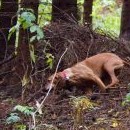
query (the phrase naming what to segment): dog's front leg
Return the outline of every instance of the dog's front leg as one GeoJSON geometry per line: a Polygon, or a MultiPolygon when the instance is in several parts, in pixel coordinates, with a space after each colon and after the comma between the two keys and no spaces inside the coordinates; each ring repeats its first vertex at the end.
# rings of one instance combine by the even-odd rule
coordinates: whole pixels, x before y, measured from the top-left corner
{"type": "Polygon", "coordinates": [[[99,77],[94,74],[92,74],[89,76],[90,80],[94,81],[96,84],[97,82],[97,84],[102,92],[105,92],[107,87],[105,85],[101,80],[99,77]]]}
{"type": "Polygon", "coordinates": [[[92,87],[88,86],[90,87],[87,86],[85,89],[85,94],[91,96],[92,94],[92,87]]]}

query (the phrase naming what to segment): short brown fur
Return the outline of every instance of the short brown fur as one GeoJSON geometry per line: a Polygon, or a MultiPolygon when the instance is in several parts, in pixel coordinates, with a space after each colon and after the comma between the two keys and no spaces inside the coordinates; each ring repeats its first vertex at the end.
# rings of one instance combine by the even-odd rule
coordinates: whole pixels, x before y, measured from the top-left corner
{"type": "MultiPolygon", "coordinates": [[[[102,53],[98,54],[89,58],[86,58],[85,60],[78,63],[71,67],[64,70],[63,72],[65,72],[68,78],[68,80],[70,83],[77,84],[81,84],[85,83],[83,81],[91,80],[95,82],[97,84],[101,91],[105,91],[107,87],[108,88],[112,87],[118,83],[119,81],[116,76],[114,71],[123,67],[124,65],[124,63],[122,59],[116,55],[112,53],[102,53]],[[105,85],[102,81],[101,78],[104,72],[105,70],[111,78],[111,83],[106,86],[105,85]]],[[[56,78],[54,80],[52,84],[52,87],[57,87],[55,86],[59,83],[58,82],[64,83],[65,81],[65,80],[61,75],[62,72],[58,72],[56,75],[56,78]]],[[[52,81],[54,75],[53,75],[48,78],[48,82],[46,86],[45,86],[47,90],[49,86],[52,81]]]]}

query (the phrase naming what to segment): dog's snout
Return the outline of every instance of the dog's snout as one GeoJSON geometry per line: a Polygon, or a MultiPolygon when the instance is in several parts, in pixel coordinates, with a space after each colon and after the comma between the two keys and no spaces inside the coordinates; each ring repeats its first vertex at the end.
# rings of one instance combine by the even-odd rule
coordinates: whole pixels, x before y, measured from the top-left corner
{"type": "Polygon", "coordinates": [[[50,83],[48,83],[45,85],[45,89],[48,90],[51,88],[53,88],[54,85],[50,83]]]}

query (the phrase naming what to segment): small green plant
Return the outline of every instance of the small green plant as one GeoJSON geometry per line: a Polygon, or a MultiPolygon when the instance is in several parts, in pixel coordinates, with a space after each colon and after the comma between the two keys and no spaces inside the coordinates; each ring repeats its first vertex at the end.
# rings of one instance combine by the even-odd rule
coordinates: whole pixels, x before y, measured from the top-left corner
{"type": "MultiPolygon", "coordinates": [[[[25,119],[30,120],[32,120],[32,115],[34,112],[34,108],[32,107],[26,106],[16,105],[13,109],[13,110],[12,112],[6,120],[6,123],[12,125],[13,129],[16,130],[27,130],[27,124],[24,123],[25,119]]],[[[31,125],[32,126],[28,126],[30,130],[58,130],[58,128],[50,124],[45,124],[41,123],[36,126],[34,127],[36,128],[32,128],[33,124],[33,121],[31,125]]]]}
{"type": "Polygon", "coordinates": [[[87,97],[83,96],[81,97],[72,97],[71,100],[71,104],[73,108],[73,113],[72,114],[74,121],[74,126],[75,130],[78,130],[81,125],[82,127],[83,123],[84,118],[83,120],[84,114],[84,113],[86,110],[90,110],[94,109],[94,108],[97,104],[90,101],[87,97]]]}
{"type": "Polygon", "coordinates": [[[21,119],[18,114],[19,113],[11,113],[9,117],[6,119],[6,123],[8,124],[17,123],[15,122],[20,122],[21,120],[21,119]]]}
{"type": "Polygon", "coordinates": [[[16,105],[13,109],[12,113],[8,116],[10,117],[7,117],[6,122],[7,124],[11,124],[13,128],[13,129],[18,130],[26,130],[27,128],[26,124],[24,124],[24,118],[31,118],[31,114],[33,113],[34,109],[33,107],[26,106],[16,105]]]}
{"type": "Polygon", "coordinates": [[[122,103],[123,106],[130,105],[130,93],[127,93],[125,98],[123,102],[122,103]]]}
{"type": "Polygon", "coordinates": [[[27,130],[27,129],[26,125],[22,124],[15,124],[13,128],[15,129],[13,130],[27,130]]]}
{"type": "MultiPolygon", "coordinates": [[[[130,92],[128,93],[127,93],[122,103],[122,106],[129,106],[130,104],[130,92]]],[[[130,90],[130,82],[128,85],[128,89],[130,90]]]]}
{"type": "Polygon", "coordinates": [[[40,41],[39,40],[44,38],[43,30],[36,24],[36,16],[34,15],[34,11],[31,9],[26,9],[22,8],[17,12],[19,12],[17,24],[10,29],[9,31],[8,40],[9,40],[12,34],[21,28],[25,29],[23,30],[27,29],[31,32],[29,33],[35,33],[35,35],[34,35],[30,38],[30,42],[34,42],[32,41],[36,40],[40,41]]]}
{"type": "MultiPolygon", "coordinates": [[[[37,20],[35,14],[34,16],[34,11],[32,9],[24,8],[20,8],[18,12],[18,17],[17,24],[10,29],[9,32],[8,39],[9,41],[13,33],[14,35],[15,31],[17,33],[17,37],[18,37],[20,29],[26,30],[31,33],[31,37],[29,39],[29,48],[31,60],[35,63],[36,59],[35,58],[34,49],[34,45],[32,44],[34,41],[38,41],[44,38],[44,34],[42,28],[40,28],[37,24],[37,20]]],[[[18,42],[15,42],[15,46],[16,50],[15,49],[15,54],[17,54],[17,49],[19,45],[18,46],[18,42]]]]}
{"type": "Polygon", "coordinates": [[[51,53],[47,53],[45,54],[46,56],[46,62],[50,69],[52,69],[54,61],[54,57],[51,53]]]}
{"type": "Polygon", "coordinates": [[[34,108],[33,107],[25,106],[18,105],[14,107],[14,111],[17,111],[23,113],[25,115],[30,116],[34,110],[34,108]]]}

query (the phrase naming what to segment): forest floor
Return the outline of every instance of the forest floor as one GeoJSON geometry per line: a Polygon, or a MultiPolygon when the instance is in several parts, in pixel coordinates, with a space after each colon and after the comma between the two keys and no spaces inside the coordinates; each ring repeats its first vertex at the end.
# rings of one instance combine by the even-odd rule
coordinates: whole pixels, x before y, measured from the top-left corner
{"type": "MultiPolygon", "coordinates": [[[[129,55],[128,55],[123,47],[122,48],[121,42],[103,33],[99,34],[92,30],[88,27],[80,26],[76,24],[58,24],[54,23],[54,24],[47,26],[44,30],[45,36],[45,40],[39,43],[39,45],[37,52],[39,57],[43,57],[38,59],[36,67],[40,72],[40,74],[36,75],[38,84],[37,86],[42,86],[35,91],[35,92],[28,94],[28,103],[25,104],[21,102],[21,96],[22,90],[19,83],[14,83],[18,85],[14,85],[7,83],[3,83],[3,79],[15,76],[11,74],[5,76],[1,78],[2,83],[0,83],[0,130],[15,130],[16,125],[11,124],[11,125],[6,124],[6,120],[9,115],[13,110],[14,106],[18,105],[26,105],[35,107],[35,102],[37,99],[40,103],[43,100],[47,92],[43,89],[46,82],[47,77],[54,72],[59,59],[66,47],[70,49],[68,51],[65,55],[59,67],[59,71],[72,65],[78,61],[80,61],[87,57],[91,56],[98,53],[105,52],[112,52],[118,55],[124,59],[129,59],[129,55]],[[46,47],[44,46],[49,46],[48,52],[55,56],[55,61],[53,69],[51,70],[48,69],[44,71],[40,71],[47,67],[43,60],[45,56],[42,50],[46,47]],[[47,45],[48,41],[50,45],[47,45]]],[[[44,104],[43,109],[43,114],[37,117],[36,122],[39,126],[36,130],[124,130],[130,130],[130,105],[125,106],[121,105],[124,100],[127,93],[130,92],[129,86],[130,80],[130,66],[125,66],[121,71],[118,76],[120,83],[112,89],[110,89],[105,93],[101,93],[96,89],[93,90],[93,96],[89,96],[85,95],[83,91],[79,88],[71,87],[74,89],[62,89],[55,92],[51,91],[44,104]],[[82,99],[86,102],[90,103],[91,109],[81,106],[85,104],[80,104],[78,110],[73,101],[76,99],[82,99]],[[93,102],[96,105],[92,107],[93,102]]],[[[21,124],[24,124],[28,126],[32,123],[28,117],[20,114],[21,118],[21,124]]],[[[110,82],[107,74],[103,80],[106,84],[110,82]]],[[[5,65],[3,70],[5,71],[5,65]]]]}

